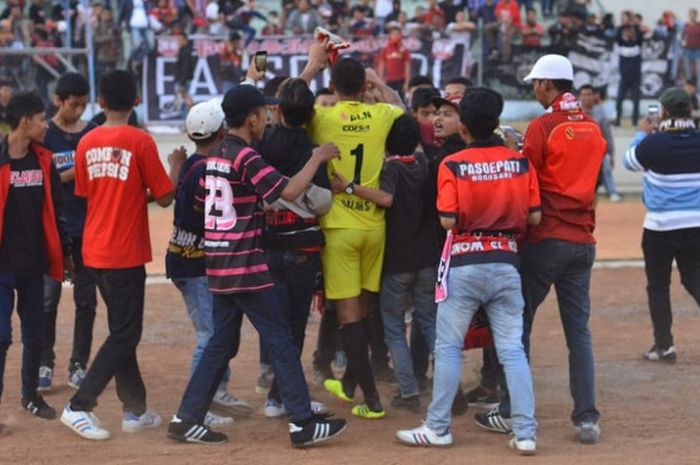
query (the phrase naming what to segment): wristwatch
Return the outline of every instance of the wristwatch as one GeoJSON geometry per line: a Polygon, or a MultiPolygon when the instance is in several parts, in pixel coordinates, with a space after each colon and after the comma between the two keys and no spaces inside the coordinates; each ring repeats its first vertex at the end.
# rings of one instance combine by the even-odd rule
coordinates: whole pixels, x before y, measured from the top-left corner
{"type": "Polygon", "coordinates": [[[349,183],[348,183],[344,190],[346,194],[350,194],[350,195],[354,194],[355,190],[355,185],[351,182],[349,183]]]}

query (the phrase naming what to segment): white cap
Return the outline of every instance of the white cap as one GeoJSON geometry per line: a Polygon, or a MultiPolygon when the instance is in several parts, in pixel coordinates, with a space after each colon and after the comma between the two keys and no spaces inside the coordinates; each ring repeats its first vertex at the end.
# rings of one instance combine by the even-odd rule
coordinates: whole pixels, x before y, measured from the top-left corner
{"type": "Polygon", "coordinates": [[[568,58],[561,55],[551,54],[540,57],[533,67],[531,72],[522,80],[527,83],[535,79],[564,80],[574,81],[573,69],[572,65],[568,58]]]}
{"type": "Polygon", "coordinates": [[[203,140],[208,138],[221,129],[225,119],[225,115],[222,108],[220,99],[213,99],[208,101],[199,103],[193,106],[189,111],[186,120],[186,129],[189,137],[195,140],[203,140]]]}

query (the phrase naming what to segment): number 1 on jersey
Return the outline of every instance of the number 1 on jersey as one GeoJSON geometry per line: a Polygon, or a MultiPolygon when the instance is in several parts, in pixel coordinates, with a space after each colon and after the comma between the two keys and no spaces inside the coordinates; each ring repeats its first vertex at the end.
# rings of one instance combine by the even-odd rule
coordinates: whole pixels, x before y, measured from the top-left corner
{"type": "Polygon", "coordinates": [[[350,155],[356,157],[355,164],[354,172],[354,176],[352,182],[354,184],[361,185],[361,175],[363,159],[364,144],[360,143],[354,149],[350,151],[350,155]]]}

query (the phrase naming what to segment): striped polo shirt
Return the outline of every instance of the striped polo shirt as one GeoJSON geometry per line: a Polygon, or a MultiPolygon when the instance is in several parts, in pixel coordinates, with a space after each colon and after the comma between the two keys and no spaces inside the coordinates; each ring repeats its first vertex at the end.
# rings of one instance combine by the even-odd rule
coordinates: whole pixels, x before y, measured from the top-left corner
{"type": "Polygon", "coordinates": [[[207,275],[210,289],[213,293],[226,294],[260,291],[273,285],[263,250],[262,237],[264,222],[264,214],[261,201],[271,203],[278,199],[288,180],[263,161],[262,157],[241,138],[229,135],[207,159],[205,171],[196,195],[196,201],[204,210],[204,243],[207,275]]]}

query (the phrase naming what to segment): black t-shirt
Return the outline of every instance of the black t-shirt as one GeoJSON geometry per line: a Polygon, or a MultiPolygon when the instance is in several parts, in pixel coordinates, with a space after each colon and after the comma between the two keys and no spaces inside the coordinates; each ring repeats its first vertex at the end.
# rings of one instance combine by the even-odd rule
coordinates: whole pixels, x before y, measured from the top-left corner
{"type": "MultiPolygon", "coordinates": [[[[88,122],[85,128],[77,133],[68,133],[59,128],[53,121],[49,121],[49,127],[43,145],[53,153],[53,160],[55,168],[60,173],[74,167],[75,157],[75,151],[79,142],[82,137],[97,126],[93,122],[88,122]]],[[[87,203],[86,199],[75,195],[75,183],[71,181],[62,183],[63,211],[66,226],[66,230],[71,237],[82,237],[86,217],[87,203]]]]}
{"type": "Polygon", "coordinates": [[[46,11],[43,5],[32,4],[29,9],[29,17],[35,25],[41,24],[41,25],[45,24],[46,18],[46,11]]]}
{"type": "Polygon", "coordinates": [[[42,214],[44,199],[44,183],[51,180],[44,180],[43,172],[35,154],[30,150],[26,156],[21,159],[10,159],[10,166],[11,173],[9,190],[4,211],[4,223],[0,248],[0,271],[13,273],[18,276],[32,276],[44,274],[47,266],[47,262],[43,239],[43,227],[42,214]]]}
{"type": "Polygon", "coordinates": [[[384,275],[416,271],[438,264],[441,247],[441,239],[438,233],[438,220],[434,198],[433,179],[428,159],[418,151],[414,157],[392,157],[388,158],[382,171],[380,185],[382,190],[393,195],[393,205],[386,210],[386,242],[383,271],[384,275]]]}

